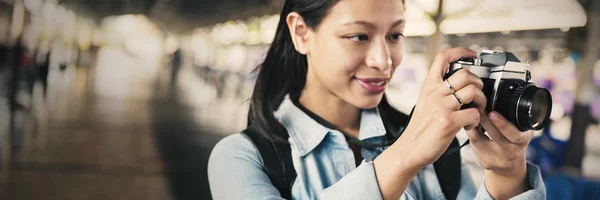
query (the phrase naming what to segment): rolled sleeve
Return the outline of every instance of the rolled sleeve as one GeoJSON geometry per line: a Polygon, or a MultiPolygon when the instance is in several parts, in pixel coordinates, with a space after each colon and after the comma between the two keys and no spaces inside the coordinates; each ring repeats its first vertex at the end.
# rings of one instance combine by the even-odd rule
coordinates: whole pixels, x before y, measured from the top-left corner
{"type": "MultiPolygon", "coordinates": [[[[539,168],[535,166],[528,163],[527,166],[527,176],[529,184],[530,189],[523,193],[512,198],[512,200],[541,200],[546,199],[546,190],[539,168]]],[[[485,186],[485,184],[481,184],[479,190],[475,199],[492,200],[493,198],[489,193],[485,186]]]]}
{"type": "Polygon", "coordinates": [[[376,177],[374,166],[372,161],[363,161],[356,169],[349,173],[337,182],[331,186],[325,189],[321,193],[321,199],[354,199],[358,200],[369,199],[378,200],[382,199],[381,193],[379,187],[376,177]]]}

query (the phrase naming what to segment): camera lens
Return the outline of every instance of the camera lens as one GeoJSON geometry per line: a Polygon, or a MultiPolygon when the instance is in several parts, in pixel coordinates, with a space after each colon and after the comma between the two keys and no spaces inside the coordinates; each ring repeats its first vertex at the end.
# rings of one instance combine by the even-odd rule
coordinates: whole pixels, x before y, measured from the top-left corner
{"type": "Polygon", "coordinates": [[[552,105],[551,98],[549,91],[543,88],[539,88],[532,84],[528,84],[524,89],[524,91],[519,100],[517,111],[517,120],[520,125],[524,126],[529,129],[539,130],[543,128],[549,121],[550,114],[552,105]]]}
{"type": "Polygon", "coordinates": [[[548,90],[536,86],[532,83],[517,79],[502,80],[497,96],[495,109],[522,131],[531,130],[540,130],[548,124],[552,105],[551,95],[548,90]]]}
{"type": "Polygon", "coordinates": [[[540,126],[544,124],[545,119],[549,117],[551,106],[551,100],[549,92],[545,89],[535,87],[538,89],[534,94],[532,99],[528,105],[529,121],[533,128],[540,126]]]}

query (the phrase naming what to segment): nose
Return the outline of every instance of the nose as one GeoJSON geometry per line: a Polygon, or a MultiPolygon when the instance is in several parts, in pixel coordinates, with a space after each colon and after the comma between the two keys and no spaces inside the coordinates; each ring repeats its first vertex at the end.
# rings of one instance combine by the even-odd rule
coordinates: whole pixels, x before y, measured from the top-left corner
{"type": "Polygon", "coordinates": [[[368,55],[365,62],[368,67],[376,68],[380,70],[380,71],[386,71],[390,68],[392,64],[392,60],[390,56],[390,52],[388,47],[385,41],[381,41],[383,42],[373,42],[373,43],[369,49],[368,55]]]}

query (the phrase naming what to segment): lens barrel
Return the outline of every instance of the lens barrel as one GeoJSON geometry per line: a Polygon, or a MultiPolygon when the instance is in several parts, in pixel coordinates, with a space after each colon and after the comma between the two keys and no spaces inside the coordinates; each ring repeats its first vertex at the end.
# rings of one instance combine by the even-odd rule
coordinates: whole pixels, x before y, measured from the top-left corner
{"type": "Polygon", "coordinates": [[[552,107],[552,101],[550,92],[543,88],[538,87],[532,83],[517,79],[508,79],[501,82],[498,93],[495,109],[517,127],[520,131],[535,130],[540,130],[548,124],[550,120],[550,115],[552,107]]]}
{"type": "Polygon", "coordinates": [[[549,123],[552,106],[552,101],[551,96],[549,91],[543,88],[540,88],[532,84],[528,84],[525,88],[523,93],[519,99],[517,106],[517,120],[519,124],[523,127],[528,129],[539,130],[543,128],[549,123]]]}

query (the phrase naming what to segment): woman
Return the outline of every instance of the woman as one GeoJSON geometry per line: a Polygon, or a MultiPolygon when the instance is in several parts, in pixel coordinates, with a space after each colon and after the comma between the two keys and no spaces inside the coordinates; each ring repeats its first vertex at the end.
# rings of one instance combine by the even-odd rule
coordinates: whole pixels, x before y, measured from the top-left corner
{"type": "MultiPolygon", "coordinates": [[[[275,38],[260,69],[251,102],[249,122],[269,140],[289,143],[294,168],[297,174],[292,186],[291,195],[293,199],[445,199],[507,199],[513,197],[520,199],[545,199],[545,189],[538,169],[525,163],[525,150],[533,135],[531,131],[521,132],[496,112],[488,113],[483,112],[486,99],[481,90],[483,84],[478,77],[465,70],[460,70],[445,81],[443,77],[450,63],[462,57],[475,57],[475,52],[464,48],[449,49],[437,55],[419,95],[410,123],[404,128],[407,118],[389,106],[383,94],[387,84],[403,56],[404,0],[287,0],[284,5],[275,38]],[[477,192],[464,163],[433,168],[432,164],[447,157],[444,153],[453,142],[458,131],[462,128],[466,129],[475,154],[479,162],[486,170],[483,184],[477,192]],[[385,132],[394,132],[399,126],[403,135],[394,140],[389,140],[385,132]],[[458,174],[443,170],[459,166],[458,177],[442,180],[437,177],[451,177],[458,174]],[[388,147],[359,147],[363,143],[384,145],[391,143],[388,147]],[[462,103],[475,103],[476,108],[460,109],[462,103]],[[479,131],[479,123],[488,133],[492,140],[479,131]],[[455,184],[444,184],[458,180],[455,184]]],[[[281,195],[266,175],[261,158],[252,142],[242,134],[234,134],[216,144],[209,161],[208,172],[212,195],[216,199],[279,199],[281,195]]]]}

